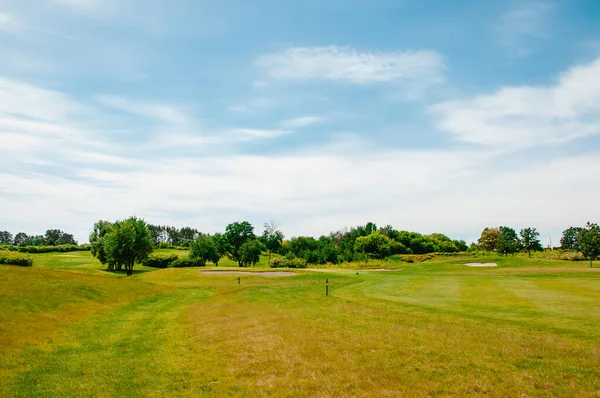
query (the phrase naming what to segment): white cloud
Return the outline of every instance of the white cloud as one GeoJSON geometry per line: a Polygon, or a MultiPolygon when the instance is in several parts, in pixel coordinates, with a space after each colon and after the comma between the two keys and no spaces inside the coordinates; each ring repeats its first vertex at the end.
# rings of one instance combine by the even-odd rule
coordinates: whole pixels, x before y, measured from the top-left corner
{"type": "Polygon", "coordinates": [[[554,6],[550,3],[546,1],[527,0],[519,2],[518,6],[503,14],[496,28],[501,43],[510,50],[510,55],[520,57],[531,53],[532,41],[546,39],[550,36],[554,11],[554,6]]]}
{"type": "Polygon", "coordinates": [[[189,122],[189,117],[181,110],[171,105],[163,104],[156,104],[130,100],[110,95],[101,95],[96,97],[96,101],[104,106],[119,110],[127,113],[161,121],[166,123],[177,124],[185,124],[189,122]]]}
{"type": "Polygon", "coordinates": [[[299,118],[288,119],[281,122],[281,125],[285,128],[292,128],[290,129],[304,127],[319,123],[323,121],[323,117],[313,116],[304,116],[299,118]]]}
{"type": "Polygon", "coordinates": [[[256,60],[256,64],[265,70],[270,77],[278,79],[303,80],[314,79],[323,79],[358,84],[405,81],[418,80],[429,84],[443,81],[444,58],[437,52],[428,50],[385,52],[360,52],[348,47],[329,46],[327,47],[294,47],[281,52],[263,55],[256,60]]]}
{"type": "Polygon", "coordinates": [[[242,137],[251,139],[256,138],[274,138],[291,133],[285,130],[271,130],[249,129],[233,129],[231,132],[242,137]]]}
{"type": "Polygon", "coordinates": [[[491,94],[460,101],[450,101],[436,105],[431,108],[434,114],[439,117],[438,127],[442,130],[450,133],[459,140],[471,143],[512,148],[558,144],[600,133],[600,58],[588,64],[575,67],[561,75],[556,85],[545,87],[505,87],[491,94]]]}

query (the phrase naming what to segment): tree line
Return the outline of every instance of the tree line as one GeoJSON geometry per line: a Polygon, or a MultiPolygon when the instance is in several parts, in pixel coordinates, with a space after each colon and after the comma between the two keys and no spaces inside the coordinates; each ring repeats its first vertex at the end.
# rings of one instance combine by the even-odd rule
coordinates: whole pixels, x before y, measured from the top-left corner
{"type": "Polygon", "coordinates": [[[25,246],[48,246],[71,245],[77,245],[77,242],[72,234],[67,233],[59,229],[47,229],[44,235],[29,235],[23,232],[20,232],[13,236],[9,231],[0,231],[0,244],[6,245],[25,246]]]}
{"type": "MultiPolygon", "coordinates": [[[[520,251],[527,251],[530,258],[533,251],[542,251],[543,248],[539,239],[540,233],[534,228],[529,227],[522,229],[518,235],[513,228],[503,226],[491,228],[485,228],[482,232],[477,244],[473,244],[470,249],[475,250],[479,249],[489,251],[493,251],[504,255],[513,254],[520,251]]],[[[560,241],[561,245],[561,249],[576,252],[581,252],[585,258],[590,261],[590,267],[592,266],[592,262],[600,256],[600,227],[595,223],[588,222],[585,227],[570,227],[563,231],[560,241]]]]}

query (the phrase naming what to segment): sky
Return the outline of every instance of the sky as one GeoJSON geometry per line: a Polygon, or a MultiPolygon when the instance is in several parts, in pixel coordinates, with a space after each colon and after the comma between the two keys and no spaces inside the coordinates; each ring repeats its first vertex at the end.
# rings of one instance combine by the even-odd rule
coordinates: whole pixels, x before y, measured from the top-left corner
{"type": "Polygon", "coordinates": [[[0,230],[41,234],[48,228],[60,228],[85,243],[95,222],[138,216],[150,223],[194,227],[206,233],[222,231],[229,222],[249,220],[260,234],[264,223],[274,221],[286,236],[318,235],[369,222],[422,233],[442,232],[455,239],[476,240],[485,226],[537,227],[544,245],[557,244],[564,228],[600,221],[600,0],[452,0],[314,0],[292,1],[268,0],[0,0],[0,230]]]}

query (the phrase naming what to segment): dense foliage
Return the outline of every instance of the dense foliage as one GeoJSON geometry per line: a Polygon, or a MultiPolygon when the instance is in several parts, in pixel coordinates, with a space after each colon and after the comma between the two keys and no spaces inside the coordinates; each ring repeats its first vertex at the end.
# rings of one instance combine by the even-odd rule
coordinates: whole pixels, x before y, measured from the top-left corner
{"type": "Polygon", "coordinates": [[[171,267],[173,262],[175,262],[179,258],[176,254],[170,253],[152,253],[141,263],[145,266],[157,268],[166,268],[171,267]]]}
{"type": "Polygon", "coordinates": [[[0,264],[8,265],[25,266],[32,266],[34,260],[28,254],[17,252],[12,251],[0,250],[0,264]]]}

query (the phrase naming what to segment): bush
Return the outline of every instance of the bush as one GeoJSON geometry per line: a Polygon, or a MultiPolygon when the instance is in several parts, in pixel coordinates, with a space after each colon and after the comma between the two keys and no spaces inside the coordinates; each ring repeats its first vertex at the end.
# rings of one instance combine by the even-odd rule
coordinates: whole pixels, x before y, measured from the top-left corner
{"type": "Polygon", "coordinates": [[[176,268],[193,267],[198,267],[205,266],[205,263],[204,265],[198,260],[192,259],[188,257],[184,258],[180,258],[174,261],[170,264],[170,267],[176,268]]]}
{"type": "Polygon", "coordinates": [[[34,254],[56,252],[64,252],[87,251],[91,250],[91,244],[76,245],[66,244],[67,245],[45,246],[17,246],[13,245],[9,246],[4,246],[3,249],[11,251],[17,251],[23,253],[29,253],[34,254]]]}
{"type": "Polygon", "coordinates": [[[145,260],[141,263],[145,266],[157,268],[166,268],[170,266],[174,261],[178,260],[178,256],[174,253],[170,254],[166,253],[153,253],[145,260]]]}
{"type": "Polygon", "coordinates": [[[307,268],[307,264],[306,260],[299,258],[290,258],[288,256],[284,257],[279,257],[272,259],[269,265],[272,268],[307,268]]]}
{"type": "Polygon", "coordinates": [[[22,266],[32,266],[33,260],[28,254],[20,253],[12,251],[8,251],[2,250],[4,251],[0,251],[0,264],[22,266]]]}
{"type": "Polygon", "coordinates": [[[171,247],[169,243],[167,242],[160,242],[159,247],[161,249],[169,249],[171,247]]]}
{"type": "Polygon", "coordinates": [[[398,255],[398,258],[403,261],[410,263],[417,263],[426,261],[435,257],[435,254],[431,253],[427,254],[410,254],[398,255]]]}

